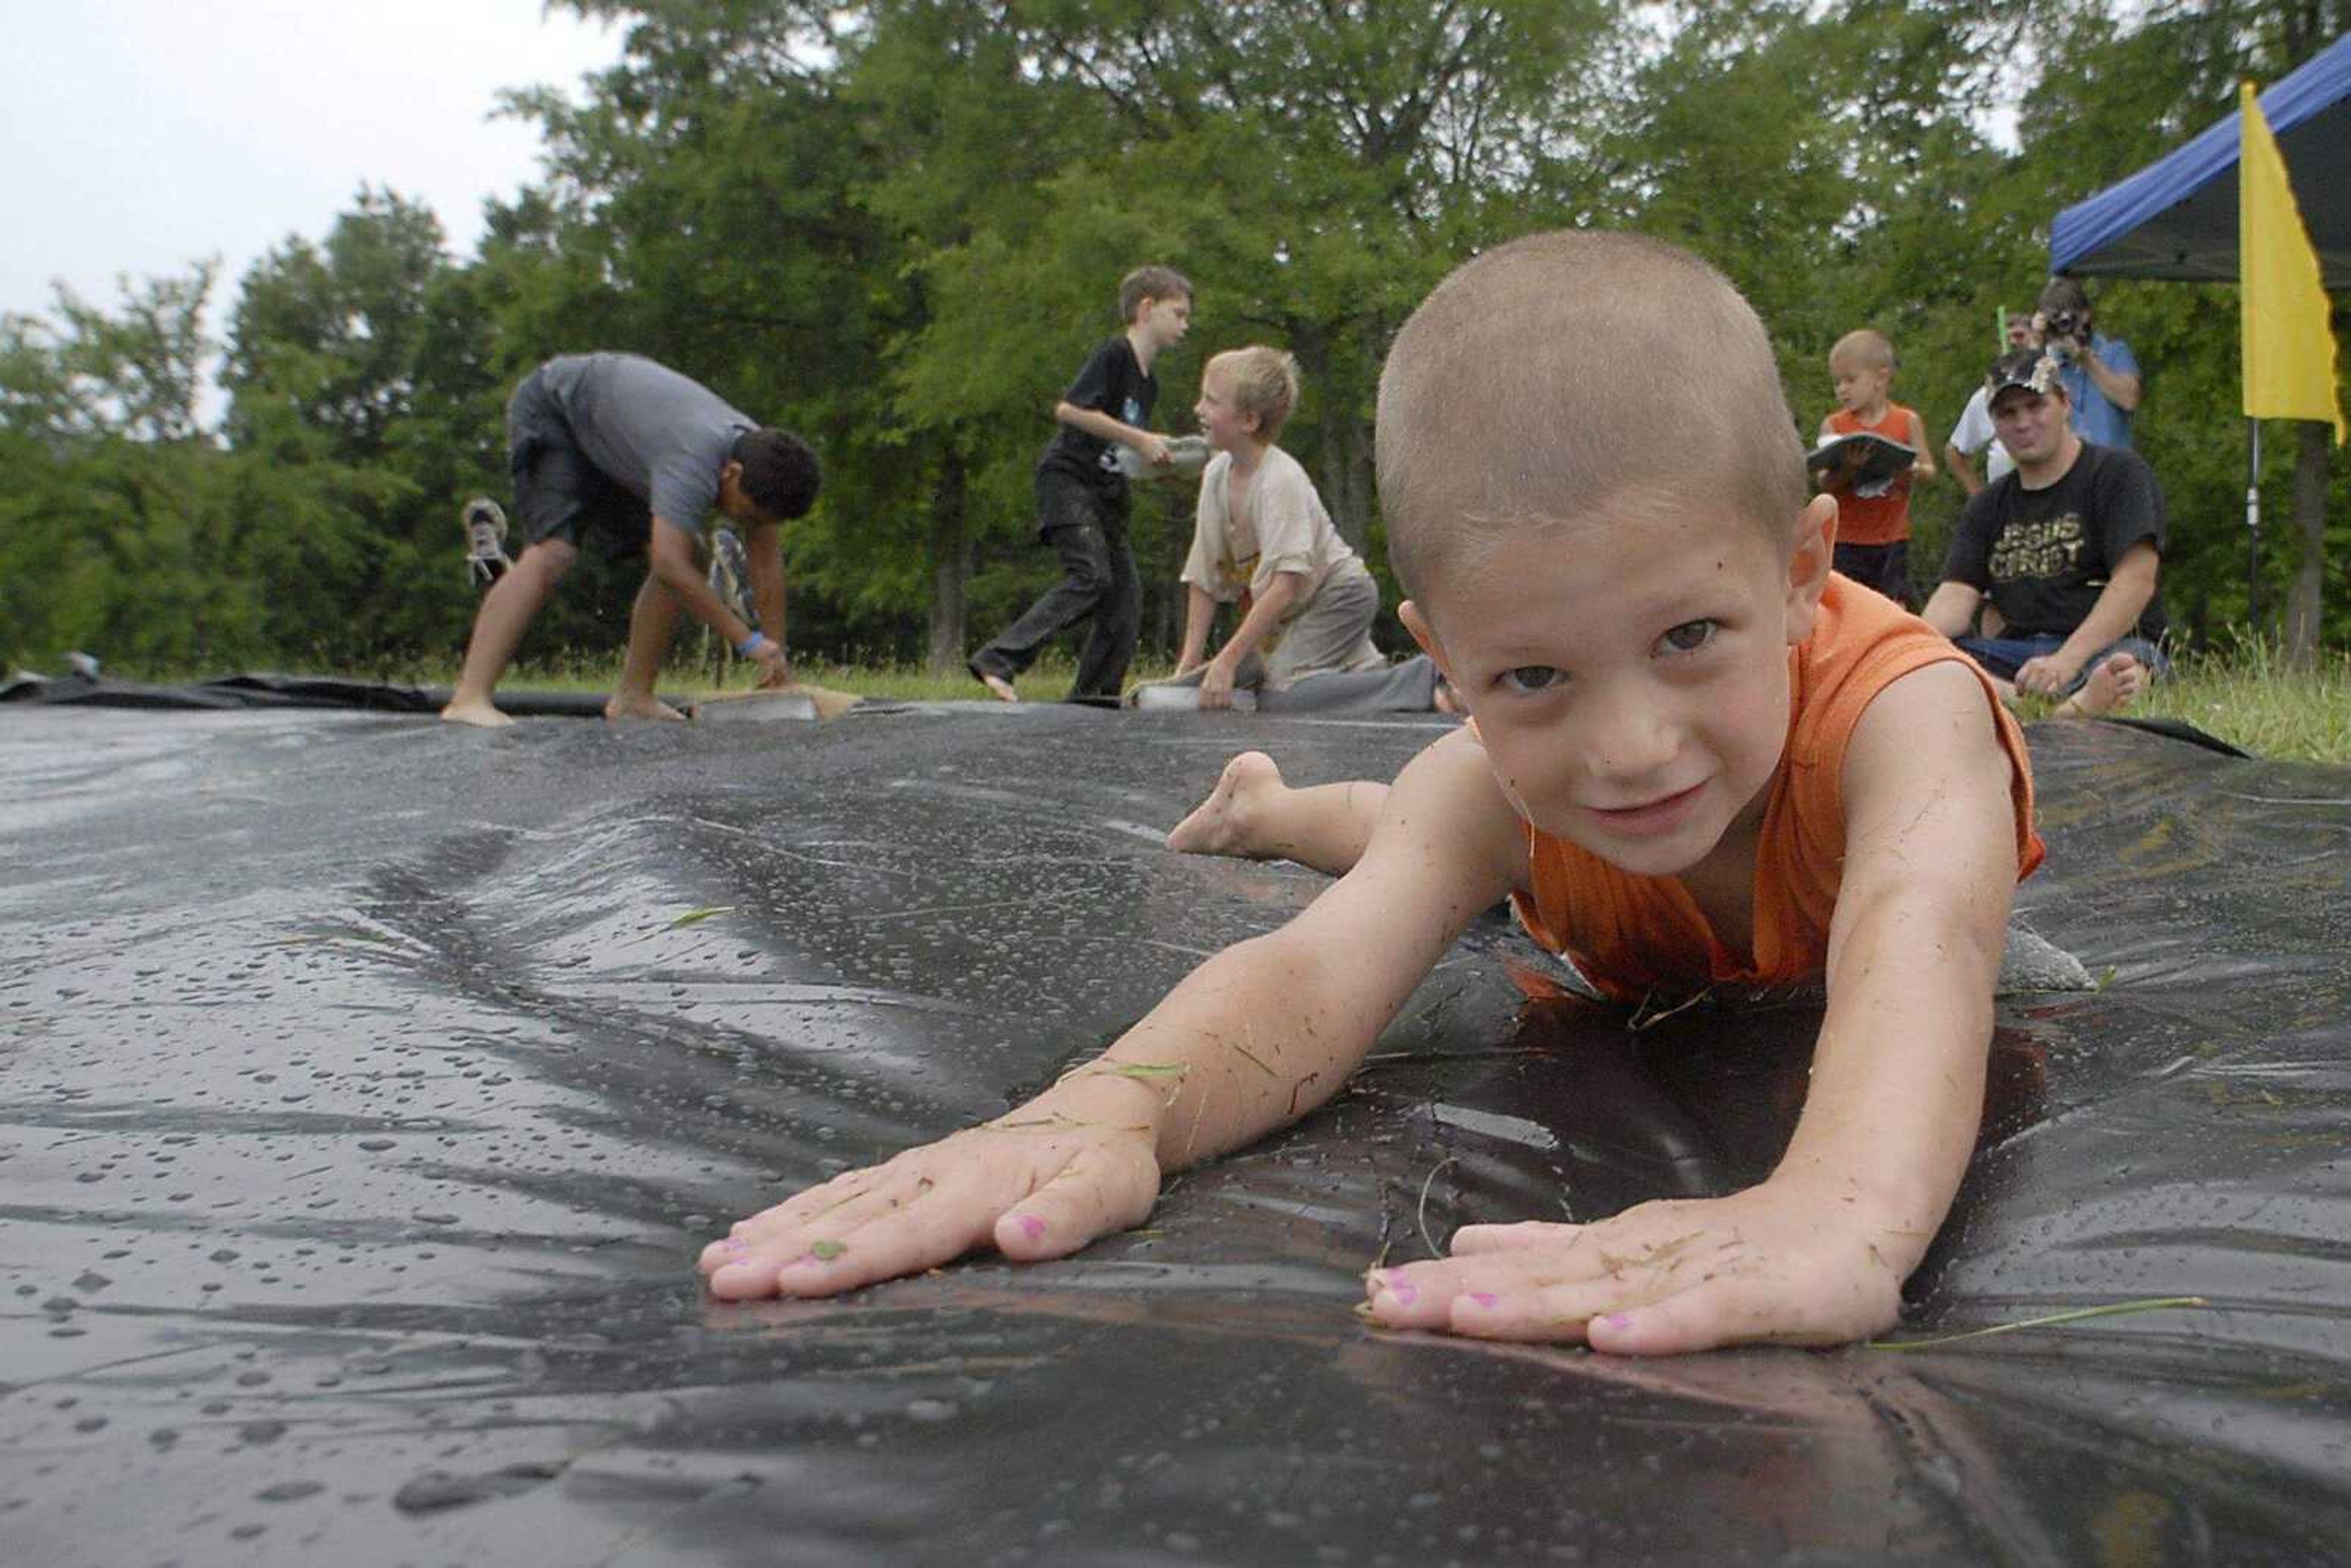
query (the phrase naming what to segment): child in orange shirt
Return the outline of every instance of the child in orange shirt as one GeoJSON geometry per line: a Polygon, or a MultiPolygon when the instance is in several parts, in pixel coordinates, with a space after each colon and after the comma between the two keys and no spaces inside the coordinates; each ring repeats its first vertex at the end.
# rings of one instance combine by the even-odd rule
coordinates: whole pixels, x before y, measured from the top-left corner
{"type": "Polygon", "coordinates": [[[1392,785],[1289,791],[1247,758],[1171,839],[1176,847],[1298,854],[1346,873],[1288,925],[1216,955],[1102,1054],[1008,1114],[787,1198],[705,1249],[700,1266],[716,1297],[827,1296],[989,1248],[1014,1260],[1061,1257],[1150,1214],[1165,1175],[1258,1139],[1331,1100],[1435,963],[1481,911],[1515,894],[1537,929],[1618,988],[1826,975],[1829,997],[1805,1106],[1779,1166],[1757,1187],[1718,1198],[1649,1202],[1593,1223],[1467,1226],[1446,1258],[1372,1270],[1366,1309],[1378,1325],[1657,1354],[1756,1340],[1835,1343],[1884,1331],[1956,1193],[1980,1124],[1994,983],[2014,882],[2039,859],[2022,738],[1979,670],[1930,628],[1832,575],[1833,499],[1812,497],[1763,326],[1721,275],[1676,247],[1629,235],[1533,235],[1486,253],[1445,281],[1399,333],[1380,382],[1376,465],[1393,563],[1413,597],[1399,613],[1476,721],[1432,742],[1392,785]],[[1696,404],[1708,448],[1668,458],[1696,404]],[[1593,365],[1640,365],[1639,375],[1593,376],[1593,365]]]}
{"type": "Polygon", "coordinates": [[[1823,489],[1838,499],[1834,570],[1909,608],[1914,604],[1907,571],[1907,546],[1911,530],[1907,501],[1914,481],[1932,479],[1936,473],[1923,421],[1914,409],[1888,401],[1896,361],[1891,343],[1880,333],[1865,329],[1845,334],[1832,349],[1829,364],[1839,407],[1825,417],[1819,434],[1823,442],[1846,434],[1875,434],[1907,445],[1917,455],[1909,469],[1888,479],[1861,479],[1858,448],[1847,448],[1844,462],[1823,474],[1823,489]]]}

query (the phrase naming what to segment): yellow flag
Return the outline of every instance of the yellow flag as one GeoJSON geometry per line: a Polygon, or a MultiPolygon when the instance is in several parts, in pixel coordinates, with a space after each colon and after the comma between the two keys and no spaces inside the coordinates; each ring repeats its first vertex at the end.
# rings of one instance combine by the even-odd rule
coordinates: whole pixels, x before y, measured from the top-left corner
{"type": "Polygon", "coordinates": [[[2297,419],[2333,423],[2337,446],[2346,442],[2346,427],[2336,382],[2336,349],[2329,325],[2329,305],[2316,256],[2300,215],[2283,161],[2250,82],[2241,84],[2240,206],[2243,410],[2248,418],[2297,419]]]}

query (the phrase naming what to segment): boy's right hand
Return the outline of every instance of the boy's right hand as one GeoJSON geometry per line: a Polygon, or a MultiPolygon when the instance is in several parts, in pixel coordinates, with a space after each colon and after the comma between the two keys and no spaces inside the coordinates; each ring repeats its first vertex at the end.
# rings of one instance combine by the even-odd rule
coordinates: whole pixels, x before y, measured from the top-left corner
{"type": "Polygon", "coordinates": [[[1148,463],[1156,466],[1170,465],[1174,460],[1173,452],[1167,441],[1158,434],[1144,432],[1141,441],[1135,444],[1135,450],[1148,463]]]}
{"type": "Polygon", "coordinates": [[[849,1172],[733,1226],[729,1238],[705,1248],[698,1263],[713,1294],[721,1299],[825,1296],[941,1265],[986,1245],[1018,1261],[1065,1257],[1100,1235],[1141,1224],[1156,1201],[1160,1178],[1154,1129],[1127,1116],[1081,1117],[1034,1102],[998,1119],[903,1154],[879,1166],[849,1172]]]}

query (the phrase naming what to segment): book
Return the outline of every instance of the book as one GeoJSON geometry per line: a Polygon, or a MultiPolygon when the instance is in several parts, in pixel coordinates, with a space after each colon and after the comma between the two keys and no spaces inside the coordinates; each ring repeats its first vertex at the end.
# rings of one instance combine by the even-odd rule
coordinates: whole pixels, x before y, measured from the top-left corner
{"type": "Polygon", "coordinates": [[[1845,455],[1850,451],[1860,452],[1859,466],[1853,471],[1856,485],[1886,485],[1908,470],[1917,462],[1917,451],[1909,445],[1877,434],[1862,432],[1841,435],[1825,442],[1806,455],[1808,470],[1831,470],[1850,460],[1845,455]]]}

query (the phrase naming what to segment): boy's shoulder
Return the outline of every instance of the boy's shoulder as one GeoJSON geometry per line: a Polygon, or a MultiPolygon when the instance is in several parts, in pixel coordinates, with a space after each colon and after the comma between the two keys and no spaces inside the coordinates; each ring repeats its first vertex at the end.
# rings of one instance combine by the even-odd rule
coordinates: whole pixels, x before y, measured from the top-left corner
{"type": "Polygon", "coordinates": [[[1089,359],[1109,361],[1122,361],[1139,366],[1139,360],[1131,339],[1123,332],[1117,332],[1101,340],[1090,352],[1089,359]]]}

